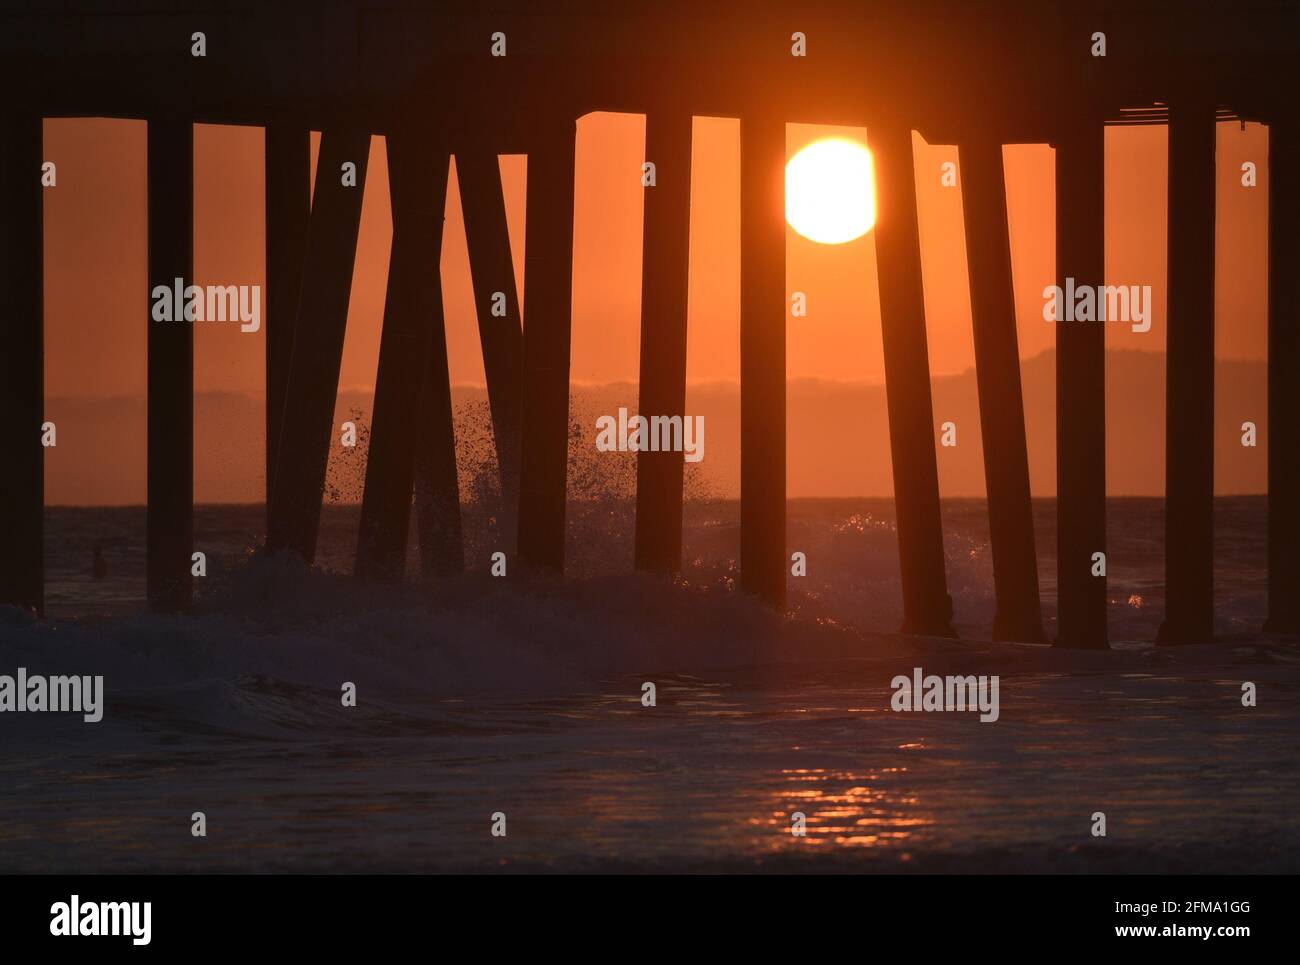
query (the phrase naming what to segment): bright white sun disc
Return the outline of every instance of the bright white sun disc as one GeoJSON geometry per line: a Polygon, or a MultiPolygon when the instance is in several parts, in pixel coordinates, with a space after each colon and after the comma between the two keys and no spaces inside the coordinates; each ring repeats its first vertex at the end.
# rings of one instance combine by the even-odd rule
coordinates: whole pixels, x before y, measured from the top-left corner
{"type": "Polygon", "coordinates": [[[873,162],[869,151],[862,143],[842,138],[828,138],[813,142],[796,153],[786,165],[785,211],[787,221],[796,232],[811,240],[826,244],[841,244],[860,237],[873,227],[876,215],[873,162]]]}

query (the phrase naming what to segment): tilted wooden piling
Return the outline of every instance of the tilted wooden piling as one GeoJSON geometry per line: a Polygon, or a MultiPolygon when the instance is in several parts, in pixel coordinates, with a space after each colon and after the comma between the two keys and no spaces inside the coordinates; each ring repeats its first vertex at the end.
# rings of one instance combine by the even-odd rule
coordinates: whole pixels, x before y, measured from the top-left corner
{"type": "Polygon", "coordinates": [[[520,482],[517,553],[523,571],[559,574],[564,568],[572,292],[575,139],[576,125],[572,118],[562,115],[534,120],[530,136],[526,213],[524,326],[520,482]]]}
{"type": "Polygon", "coordinates": [[[38,113],[0,113],[0,291],[5,299],[0,315],[0,408],[12,434],[0,478],[0,528],[4,545],[0,557],[0,603],[43,611],[43,489],[44,485],[42,431],[44,403],[43,320],[44,261],[43,256],[42,118],[38,113]]]}
{"type": "Polygon", "coordinates": [[[439,306],[433,333],[424,356],[424,386],[418,411],[419,430],[416,441],[415,466],[415,503],[417,512],[421,568],[424,576],[442,576],[462,571],[465,566],[453,415],[448,362],[442,314],[439,306]]]}
{"type": "Polygon", "coordinates": [[[185,320],[183,289],[193,283],[193,129],[189,117],[150,117],[147,136],[149,314],[147,324],[147,597],[150,608],[162,611],[182,610],[191,604],[193,535],[193,322],[185,320]],[[173,321],[155,321],[152,317],[155,290],[159,287],[173,293],[179,287],[182,298],[172,303],[173,321]]]}
{"type": "MultiPolygon", "coordinates": [[[[1102,564],[1093,555],[1106,552],[1105,397],[1105,341],[1103,321],[1056,321],[1057,426],[1058,631],[1055,645],[1082,648],[1108,648],[1106,575],[1092,575],[1102,564]]],[[[1074,120],[1063,128],[1056,141],[1056,232],[1057,284],[1064,290],[1071,277],[1075,287],[1104,284],[1104,127],[1100,116],[1074,120]]]]}
{"type": "Polygon", "coordinates": [[[272,123],[265,130],[265,234],[266,288],[263,324],[266,342],[266,485],[268,512],[292,352],[292,344],[308,238],[311,197],[311,161],[310,132],[304,127],[272,123]]]}
{"type": "Polygon", "coordinates": [[[386,140],[393,226],[387,290],[355,568],[358,576],[396,582],[404,577],[418,438],[426,433],[435,436],[450,452],[453,483],[455,463],[449,404],[436,413],[443,425],[432,426],[414,414],[429,415],[420,408],[431,376],[428,360],[432,351],[442,360],[440,382],[447,383],[440,266],[449,154],[436,145],[432,132],[413,126],[392,133],[386,140]]]}
{"type": "Polygon", "coordinates": [[[1268,471],[1268,614],[1264,629],[1273,633],[1300,633],[1300,423],[1300,287],[1300,187],[1295,179],[1300,175],[1300,113],[1288,108],[1270,118],[1268,169],[1268,313],[1268,419],[1266,431],[1268,471]]]}
{"type": "Polygon", "coordinates": [[[440,154],[436,200],[438,246],[435,250],[433,299],[428,308],[429,338],[420,359],[423,373],[422,385],[416,410],[418,429],[415,441],[414,482],[421,569],[424,576],[442,576],[462,571],[465,564],[450,376],[438,261],[441,253],[442,218],[445,202],[449,157],[440,154]]]}
{"type": "Polygon", "coordinates": [[[868,128],[868,139],[874,156],[878,199],[875,237],[888,413],[904,611],[903,633],[952,636],[952,603],[947,591],[935,444],[911,131],[909,126],[894,123],[868,128]]]}
{"type": "Polygon", "coordinates": [[[1037,642],[1046,640],[1042,625],[1013,284],[1002,145],[995,136],[985,136],[962,143],[960,150],[963,207],[984,462],[996,601],[992,639],[1037,642]]]}
{"type": "Polygon", "coordinates": [[[787,562],[785,548],[786,530],[786,225],[784,209],[784,171],[786,160],[786,121],[756,112],[741,118],[741,528],[740,553],[741,587],[774,606],[785,606],[787,562]]]}
{"type": "Polygon", "coordinates": [[[455,156],[488,397],[501,482],[502,503],[512,519],[518,508],[520,427],[522,415],[523,345],[520,304],[516,284],[499,161],[495,152],[471,148],[455,156]],[[498,293],[504,297],[504,314],[493,315],[498,293]]]}
{"type": "MultiPolygon", "coordinates": [[[[684,433],[686,382],[687,324],[691,190],[692,114],[680,111],[662,111],[646,115],[646,160],[655,163],[656,185],[645,188],[641,309],[639,412],[643,417],[665,416],[682,420],[684,433]]],[[[637,569],[675,573],[681,567],[684,458],[682,450],[640,451],[637,457],[637,499],[634,558],[637,569]]]]}
{"type": "Polygon", "coordinates": [[[1207,89],[1192,89],[1171,99],[1168,144],[1168,290],[1165,541],[1166,613],[1158,641],[1168,644],[1209,643],[1213,636],[1214,351],[1216,179],[1215,175],[1216,124],[1215,101],[1207,89]]]}
{"type": "Polygon", "coordinates": [[[267,552],[292,552],[308,562],[314,561],[324,483],[330,446],[337,437],[333,421],[369,149],[370,133],[354,129],[336,129],[323,132],[294,337],[268,522],[267,552]],[[343,184],[343,164],[355,164],[355,187],[343,184]]]}

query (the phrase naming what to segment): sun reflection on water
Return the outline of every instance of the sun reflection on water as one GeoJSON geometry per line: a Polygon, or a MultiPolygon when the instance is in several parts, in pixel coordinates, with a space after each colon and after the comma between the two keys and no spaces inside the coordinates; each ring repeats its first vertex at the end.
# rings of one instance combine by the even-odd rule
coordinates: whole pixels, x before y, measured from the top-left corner
{"type": "Polygon", "coordinates": [[[772,810],[766,819],[753,823],[785,831],[772,839],[782,846],[806,846],[881,847],[901,844],[911,839],[918,829],[934,825],[933,817],[921,812],[919,798],[893,790],[871,785],[885,775],[898,775],[906,772],[907,768],[886,768],[855,772],[817,769],[784,769],[777,774],[782,786],[777,788],[772,810]],[[806,816],[805,833],[802,837],[789,832],[794,812],[801,812],[806,816]]]}

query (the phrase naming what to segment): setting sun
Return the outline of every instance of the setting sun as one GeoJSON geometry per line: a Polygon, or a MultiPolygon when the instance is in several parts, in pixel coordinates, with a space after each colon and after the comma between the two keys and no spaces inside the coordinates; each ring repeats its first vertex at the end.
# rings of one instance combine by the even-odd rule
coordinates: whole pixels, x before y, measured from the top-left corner
{"type": "Polygon", "coordinates": [[[874,226],[876,212],[872,155],[862,143],[844,138],[825,138],[808,145],[792,157],[786,167],[785,217],[796,232],[809,239],[823,244],[840,244],[859,238],[874,226]]]}

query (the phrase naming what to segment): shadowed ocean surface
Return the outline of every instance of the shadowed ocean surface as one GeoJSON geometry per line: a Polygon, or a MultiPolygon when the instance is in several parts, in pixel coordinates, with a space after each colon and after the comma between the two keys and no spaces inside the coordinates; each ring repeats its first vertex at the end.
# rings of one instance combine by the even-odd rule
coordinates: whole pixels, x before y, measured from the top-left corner
{"type": "MultiPolygon", "coordinates": [[[[0,714],[0,871],[549,870],[1295,871],[1299,866],[1300,643],[1258,634],[1265,603],[1264,499],[1231,497],[1216,504],[1218,642],[1169,650],[1149,646],[1161,619],[1163,512],[1160,500],[1110,500],[1111,653],[1077,653],[1030,645],[980,643],[992,621],[992,574],[983,501],[944,503],[948,576],[963,640],[903,639],[894,633],[901,617],[892,504],[886,500],[791,500],[787,546],[808,553],[808,577],[791,580],[791,613],[778,616],[735,592],[738,505],[724,501],[688,503],[684,579],[670,581],[631,574],[631,504],[612,500],[570,504],[570,581],[524,584],[488,576],[488,558],[510,527],[489,514],[466,510],[467,575],[398,589],[357,585],[346,574],[356,542],[356,507],[326,506],[318,569],[252,556],[263,526],[263,507],[198,507],[195,544],[210,560],[192,616],[143,614],[144,509],[47,509],[47,620],[0,610],[0,672],[104,674],[107,711],[99,725],[61,714],[0,714]],[[976,714],[892,712],[890,680],[919,666],[928,674],[999,674],[1000,720],[981,724],[976,714]],[[1258,685],[1258,707],[1241,707],[1242,681],[1258,685]],[[206,813],[207,838],[190,836],[192,812],[206,813]],[[356,683],[358,707],[341,707],[342,682],[356,683]],[[807,837],[789,834],[794,811],[807,814],[807,837]],[[1107,813],[1107,837],[1091,836],[1093,812],[1107,813]],[[490,835],[493,812],[506,813],[508,836],[490,835]],[[109,572],[96,580],[90,564],[97,543],[109,572]],[[657,684],[657,707],[641,706],[643,682],[657,684]]],[[[1036,503],[1044,613],[1054,634],[1053,503],[1036,503]]]]}

